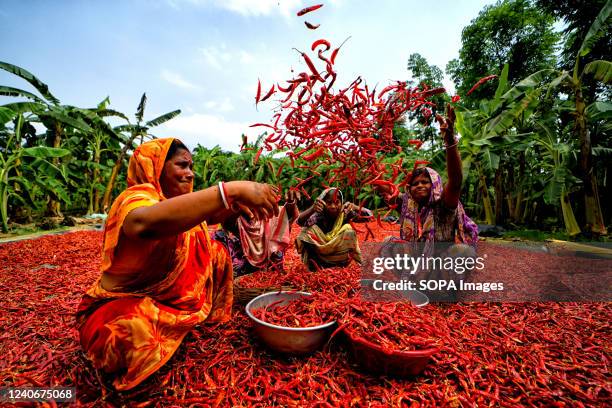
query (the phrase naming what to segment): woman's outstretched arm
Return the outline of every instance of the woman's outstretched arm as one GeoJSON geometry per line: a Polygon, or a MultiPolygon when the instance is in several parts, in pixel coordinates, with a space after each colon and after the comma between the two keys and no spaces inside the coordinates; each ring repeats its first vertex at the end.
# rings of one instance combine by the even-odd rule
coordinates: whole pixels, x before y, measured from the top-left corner
{"type": "Polygon", "coordinates": [[[444,140],[446,152],[446,157],[448,181],[443,190],[442,198],[446,207],[452,209],[458,206],[463,177],[462,172],[462,165],[454,130],[455,114],[454,109],[448,104],[446,112],[446,118],[436,114],[436,118],[440,125],[440,130],[444,140]]]}
{"type": "MultiPolygon", "coordinates": [[[[127,237],[145,239],[157,239],[181,233],[186,231],[203,222],[220,222],[232,212],[225,209],[218,186],[213,186],[206,189],[174,197],[157,203],[151,206],[136,208],[128,214],[123,224],[123,232],[127,237]]],[[[270,185],[246,181],[232,181],[225,184],[225,190],[229,200],[234,202],[234,206],[244,212],[249,216],[261,219],[270,217],[278,214],[278,198],[276,188],[270,185]]]]}

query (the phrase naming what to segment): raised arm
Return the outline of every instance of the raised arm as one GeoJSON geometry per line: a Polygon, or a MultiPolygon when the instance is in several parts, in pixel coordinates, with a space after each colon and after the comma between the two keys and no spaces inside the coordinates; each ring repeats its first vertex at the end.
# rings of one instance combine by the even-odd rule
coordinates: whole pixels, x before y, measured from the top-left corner
{"type": "Polygon", "coordinates": [[[373,217],[373,212],[365,207],[359,208],[359,206],[355,204],[350,202],[346,202],[343,207],[344,212],[346,221],[360,222],[364,222],[371,221],[373,217]]]}
{"type": "Polygon", "coordinates": [[[446,118],[436,114],[436,118],[440,125],[440,130],[444,140],[446,152],[446,157],[448,181],[443,190],[442,198],[446,207],[450,209],[454,209],[458,206],[463,177],[462,172],[462,165],[454,130],[455,114],[454,110],[448,103],[446,113],[446,118]]]}
{"type": "Polygon", "coordinates": [[[299,210],[297,206],[297,202],[300,198],[300,195],[297,191],[290,190],[286,193],[285,202],[284,206],[287,212],[288,219],[290,224],[294,222],[300,215],[299,210]]]}
{"type": "Polygon", "coordinates": [[[323,200],[317,198],[312,206],[300,213],[297,219],[297,224],[302,227],[310,217],[312,215],[315,213],[321,213],[326,205],[323,200]]]}
{"type": "MultiPolygon", "coordinates": [[[[140,207],[135,209],[128,214],[123,224],[123,232],[127,237],[145,239],[157,239],[185,232],[202,222],[217,223],[222,221],[234,211],[225,209],[218,186],[213,186],[204,190],[181,195],[165,200],[148,207],[140,207]]],[[[244,212],[247,216],[262,219],[278,214],[278,198],[276,188],[270,185],[245,181],[232,181],[225,184],[225,192],[229,201],[233,203],[231,208],[244,212]]]]}

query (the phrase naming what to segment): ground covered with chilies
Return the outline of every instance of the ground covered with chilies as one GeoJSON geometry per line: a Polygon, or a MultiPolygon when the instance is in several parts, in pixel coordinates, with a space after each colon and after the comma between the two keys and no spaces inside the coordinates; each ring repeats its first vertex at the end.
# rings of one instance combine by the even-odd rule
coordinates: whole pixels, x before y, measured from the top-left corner
{"type": "MultiPolygon", "coordinates": [[[[612,338],[609,320],[612,310],[610,303],[470,303],[426,306],[420,310],[438,326],[441,348],[421,375],[406,380],[362,373],[339,336],[322,350],[308,357],[284,357],[273,354],[252,337],[248,318],[237,305],[232,322],[217,326],[200,326],[189,334],[173,358],[157,373],[134,390],[123,393],[113,392],[106,377],[93,369],[80,350],[77,332],[74,327],[74,314],[82,294],[97,278],[102,233],[91,231],[52,236],[0,245],[0,386],[76,386],[79,404],[85,406],[344,406],[602,406],[611,405],[610,347],[612,338]]],[[[358,284],[359,267],[351,267],[308,274],[307,280],[311,290],[338,291],[358,284]]],[[[287,254],[285,267],[289,270],[303,268],[292,247],[287,254]]],[[[498,259],[516,258],[513,248],[503,247],[496,251],[498,259]]],[[[377,240],[392,233],[371,222],[370,226],[377,240]]],[[[540,255],[533,253],[530,263],[537,263],[540,255]]]]}

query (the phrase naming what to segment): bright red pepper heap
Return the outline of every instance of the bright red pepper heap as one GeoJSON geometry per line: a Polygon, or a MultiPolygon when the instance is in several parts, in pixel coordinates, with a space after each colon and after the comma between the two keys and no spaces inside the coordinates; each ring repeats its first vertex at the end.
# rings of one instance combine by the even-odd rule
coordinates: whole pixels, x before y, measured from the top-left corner
{"type": "MultiPolygon", "coordinates": [[[[404,380],[371,375],[361,372],[341,343],[336,342],[308,357],[283,359],[275,356],[253,338],[249,320],[242,307],[236,307],[231,322],[212,326],[202,325],[189,333],[173,357],[147,381],[134,389],[120,394],[114,391],[106,375],[95,370],[82,354],[73,316],[83,294],[99,277],[99,256],[102,236],[100,232],[78,232],[0,245],[0,310],[7,312],[0,314],[0,382],[6,387],[52,386],[77,387],[77,406],[253,406],[411,406],[431,407],[452,406],[608,406],[611,397],[609,368],[612,331],[609,317],[612,312],[611,303],[467,303],[442,306],[428,305],[421,309],[422,327],[433,326],[435,338],[440,340],[440,348],[421,376],[404,380]]],[[[502,268],[513,258],[516,280],[534,270],[539,274],[554,274],[548,255],[499,245],[488,251],[487,268],[502,268]]],[[[314,273],[306,272],[310,292],[334,293],[337,300],[354,296],[354,283],[360,278],[360,266],[352,264],[346,268],[333,268],[314,273]]],[[[290,247],[285,256],[285,270],[292,271],[304,267],[294,249],[290,247]]],[[[369,226],[377,241],[390,233],[372,221],[369,226]]],[[[485,242],[479,245],[479,252],[492,243],[485,242]]],[[[358,237],[363,241],[365,230],[358,237]]]]}
{"type": "Polygon", "coordinates": [[[254,316],[263,321],[280,326],[287,327],[309,327],[318,326],[334,320],[329,310],[321,306],[320,302],[316,301],[316,296],[307,296],[293,300],[284,305],[280,305],[276,302],[261,308],[253,309],[252,312],[254,316]]]}

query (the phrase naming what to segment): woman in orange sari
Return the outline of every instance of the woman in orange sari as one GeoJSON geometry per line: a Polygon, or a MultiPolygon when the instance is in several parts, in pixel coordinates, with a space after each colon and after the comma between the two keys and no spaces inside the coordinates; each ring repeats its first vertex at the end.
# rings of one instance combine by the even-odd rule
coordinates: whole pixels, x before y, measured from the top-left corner
{"type": "Polygon", "coordinates": [[[224,322],[230,319],[233,296],[231,259],[223,245],[210,239],[206,223],[218,223],[235,212],[243,212],[254,219],[265,219],[278,215],[277,192],[273,186],[246,181],[234,181],[193,192],[192,158],[188,150],[178,139],[151,140],[137,148],[130,160],[127,179],[128,187],[113,203],[105,226],[100,279],[85,293],[77,313],[77,321],[82,347],[94,366],[111,375],[116,390],[128,390],[139,384],[169,360],[187,333],[201,322],[224,322]]]}

